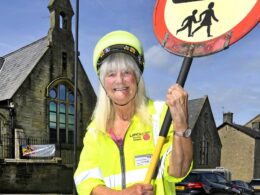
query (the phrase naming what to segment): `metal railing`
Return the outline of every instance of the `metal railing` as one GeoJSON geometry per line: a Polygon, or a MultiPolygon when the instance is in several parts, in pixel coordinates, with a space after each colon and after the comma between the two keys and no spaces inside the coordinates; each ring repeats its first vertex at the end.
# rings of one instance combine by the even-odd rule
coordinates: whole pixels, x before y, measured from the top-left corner
{"type": "MultiPolygon", "coordinates": [[[[29,137],[15,138],[15,142],[12,136],[8,135],[0,135],[0,159],[6,159],[6,158],[10,159],[14,158],[14,150],[19,150],[19,151],[21,155],[21,148],[20,146],[25,145],[35,145],[54,144],[47,139],[36,137],[29,137]],[[16,149],[13,143],[15,143],[19,145],[19,147],[17,148],[16,149]]],[[[68,147],[68,145],[56,143],[55,146],[55,157],[60,157],[62,160],[62,164],[71,165],[73,162],[73,147],[72,145],[68,147]]],[[[31,156],[25,158],[34,159],[36,158],[39,159],[39,157],[29,157],[31,156]]],[[[49,158],[43,157],[45,158],[40,158],[43,159],[51,159],[49,158]]],[[[24,158],[21,156],[20,154],[20,158],[24,158]]]]}
{"type": "Polygon", "coordinates": [[[0,135],[0,158],[13,158],[14,145],[13,144],[13,138],[11,136],[7,135],[0,135]]]}

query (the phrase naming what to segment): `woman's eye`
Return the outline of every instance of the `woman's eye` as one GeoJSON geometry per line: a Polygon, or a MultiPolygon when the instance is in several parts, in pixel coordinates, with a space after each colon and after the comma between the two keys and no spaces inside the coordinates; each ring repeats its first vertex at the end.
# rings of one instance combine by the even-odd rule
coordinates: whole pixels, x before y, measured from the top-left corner
{"type": "Polygon", "coordinates": [[[106,75],[109,77],[113,77],[117,74],[114,72],[110,72],[106,75]]]}
{"type": "Polygon", "coordinates": [[[127,75],[132,73],[128,70],[126,70],[122,72],[124,73],[122,74],[127,75]]]}

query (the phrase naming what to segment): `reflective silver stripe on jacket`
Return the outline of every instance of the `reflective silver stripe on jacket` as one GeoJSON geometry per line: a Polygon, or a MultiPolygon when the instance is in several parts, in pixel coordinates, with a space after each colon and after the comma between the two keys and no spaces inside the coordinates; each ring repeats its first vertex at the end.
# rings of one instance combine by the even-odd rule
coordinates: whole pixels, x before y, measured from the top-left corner
{"type": "Polygon", "coordinates": [[[79,175],[75,176],[74,177],[75,184],[77,185],[84,181],[85,180],[89,179],[87,178],[92,178],[103,179],[103,177],[100,169],[98,168],[93,168],[95,169],[91,169],[80,173],[79,175]]]}
{"type": "MultiPolygon", "coordinates": [[[[145,177],[146,171],[147,173],[147,168],[142,168],[144,169],[141,169],[129,171],[126,172],[126,184],[136,183],[139,182],[143,182],[145,177]]],[[[122,177],[121,174],[114,174],[116,175],[111,175],[107,177],[104,178],[105,183],[107,187],[111,188],[115,188],[122,185],[121,182],[122,181],[121,178],[122,177]]]]}

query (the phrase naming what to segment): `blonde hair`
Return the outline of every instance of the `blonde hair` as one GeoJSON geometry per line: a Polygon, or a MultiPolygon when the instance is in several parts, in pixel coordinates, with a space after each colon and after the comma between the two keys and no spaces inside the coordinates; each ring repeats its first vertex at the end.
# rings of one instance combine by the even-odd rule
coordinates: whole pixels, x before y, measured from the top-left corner
{"type": "Polygon", "coordinates": [[[95,121],[95,130],[99,131],[106,132],[108,122],[114,119],[115,112],[112,103],[110,99],[107,95],[103,87],[104,80],[107,73],[111,71],[119,70],[128,70],[133,71],[137,81],[137,86],[138,84],[136,95],[134,101],[135,110],[135,114],[139,116],[144,123],[148,123],[149,119],[147,104],[147,99],[144,82],[140,71],[136,63],[132,57],[126,54],[122,53],[116,53],[112,54],[105,59],[102,64],[99,71],[99,77],[100,83],[99,90],[99,94],[96,106],[94,111],[93,118],[95,121]]]}

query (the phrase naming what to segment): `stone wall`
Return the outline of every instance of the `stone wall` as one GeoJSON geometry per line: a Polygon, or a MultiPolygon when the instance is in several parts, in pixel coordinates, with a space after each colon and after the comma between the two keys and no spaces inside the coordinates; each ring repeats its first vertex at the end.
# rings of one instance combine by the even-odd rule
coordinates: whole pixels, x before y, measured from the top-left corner
{"type": "Polygon", "coordinates": [[[32,163],[5,163],[0,165],[0,193],[35,193],[39,194],[46,193],[69,194],[72,194],[73,184],[73,175],[72,168],[68,168],[68,167],[57,164],[36,163],[30,164],[32,163]]]}
{"type": "Polygon", "coordinates": [[[254,139],[247,135],[235,129],[230,126],[227,125],[218,131],[221,139],[222,144],[221,157],[221,166],[226,168],[232,172],[232,179],[239,179],[247,181],[249,181],[253,178],[253,174],[254,170],[253,171],[254,161],[254,153],[255,143],[254,139]]]}
{"type": "Polygon", "coordinates": [[[254,178],[260,178],[260,140],[259,138],[255,140],[255,159],[254,174],[254,178]]]}

